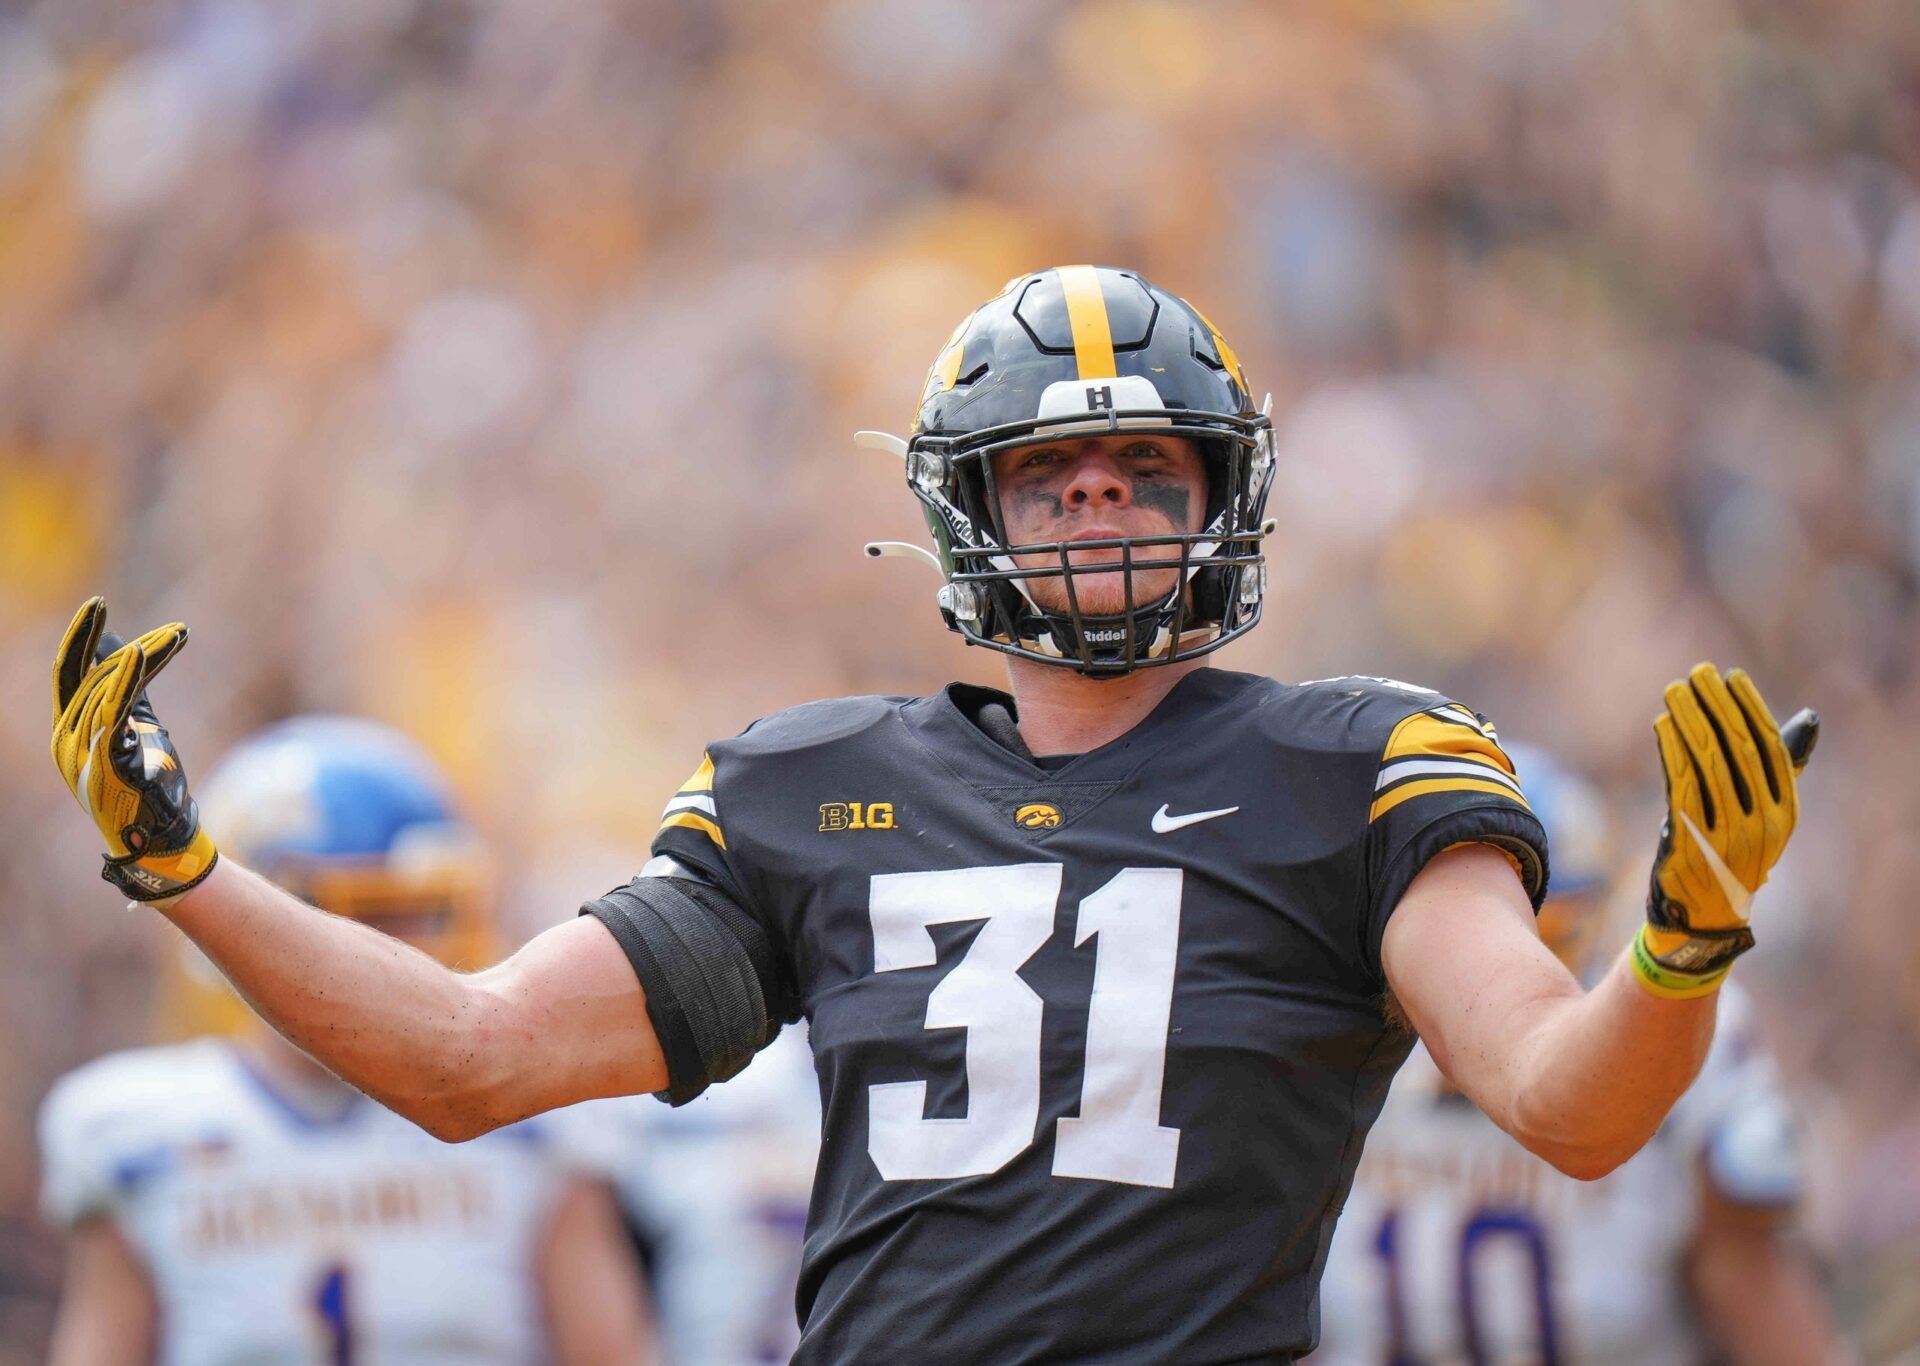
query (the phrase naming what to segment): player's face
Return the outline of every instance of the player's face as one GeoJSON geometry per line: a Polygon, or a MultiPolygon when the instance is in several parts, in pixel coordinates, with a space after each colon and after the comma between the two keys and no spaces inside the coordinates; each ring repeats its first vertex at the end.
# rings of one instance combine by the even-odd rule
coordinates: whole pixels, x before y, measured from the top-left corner
{"type": "MultiPolygon", "coordinates": [[[[994,456],[993,472],[1007,543],[1019,545],[1193,533],[1202,526],[1207,494],[1204,466],[1197,443],[1187,437],[1106,435],[1000,452],[994,456]]],[[[1142,564],[1179,562],[1178,546],[1137,548],[1133,553],[1133,598],[1136,609],[1161,600],[1175,587],[1177,568],[1141,569],[1142,564]]],[[[1072,587],[1082,613],[1111,616],[1126,610],[1125,573],[1075,573],[1072,587]]],[[[1028,588],[1041,608],[1065,612],[1072,606],[1062,576],[1029,579],[1028,588]]],[[[1119,547],[1067,552],[1072,566],[1118,564],[1124,555],[1119,547]]],[[[1058,567],[1057,552],[1014,556],[1021,568],[1058,567]]]]}

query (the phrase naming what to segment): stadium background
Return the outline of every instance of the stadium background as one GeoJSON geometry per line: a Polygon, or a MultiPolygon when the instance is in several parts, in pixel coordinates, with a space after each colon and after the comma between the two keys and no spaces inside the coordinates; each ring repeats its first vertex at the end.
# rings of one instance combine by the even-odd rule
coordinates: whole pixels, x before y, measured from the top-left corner
{"type": "Polygon", "coordinates": [[[104,590],[123,626],[183,617],[196,635],[157,693],[192,772],[249,729],[293,709],[353,709],[405,726],[442,758],[501,857],[508,937],[525,937],[633,870],[659,807],[707,739],[803,697],[995,679],[998,666],[941,631],[923,568],[861,558],[863,539],[914,536],[919,519],[890,458],[851,447],[855,427],[905,428],[924,370],[955,321],[1014,272],[1067,259],[1131,264],[1206,308],[1274,398],[1281,453],[1267,623],[1222,662],[1291,678],[1374,671],[1438,685],[1596,771],[1623,803],[1631,903],[1658,818],[1650,722],[1659,686],[1700,656],[1748,665],[1779,709],[1817,702],[1828,722],[1804,818],[1747,968],[1817,1144],[1812,1235],[1873,1358],[1920,1343],[1920,784],[1915,594],[1920,537],[1920,13],[1907,1],[1155,3],[1150,0],[578,0],[571,4],[16,1],[0,6],[0,953],[0,1362],[38,1358],[58,1270],[54,1239],[34,1217],[33,1109],[57,1072],[146,1035],[170,930],[119,910],[46,757],[47,659],[74,604],[104,590]]]}

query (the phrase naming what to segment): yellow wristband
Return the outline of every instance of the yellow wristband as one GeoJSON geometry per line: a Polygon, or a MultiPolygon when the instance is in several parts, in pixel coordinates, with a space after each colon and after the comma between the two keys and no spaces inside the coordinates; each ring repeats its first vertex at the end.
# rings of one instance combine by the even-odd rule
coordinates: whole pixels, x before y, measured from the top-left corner
{"type": "Polygon", "coordinates": [[[1652,927],[1644,924],[1632,941],[1629,954],[1633,971],[1643,987],[1663,999],[1681,1000],[1698,998],[1717,990],[1730,972],[1731,964],[1703,976],[1678,972],[1661,966],[1655,959],[1646,942],[1646,936],[1652,927]]]}

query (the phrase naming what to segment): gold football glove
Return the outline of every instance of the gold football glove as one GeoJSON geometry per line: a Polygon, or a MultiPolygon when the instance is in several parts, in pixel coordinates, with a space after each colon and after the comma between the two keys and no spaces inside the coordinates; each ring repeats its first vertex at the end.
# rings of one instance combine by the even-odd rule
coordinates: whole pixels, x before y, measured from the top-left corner
{"type": "Polygon", "coordinates": [[[187,892],[210,872],[218,857],[213,842],[203,831],[177,754],[147,701],[145,688],[187,641],[187,628],[178,622],[157,628],[126,645],[105,629],[106,607],[96,596],[84,603],[68,628],[55,661],[52,756],[71,792],[93,819],[108,846],[102,876],[135,901],[160,901],[187,892]]]}
{"type": "Polygon", "coordinates": [[[1797,820],[1796,776],[1810,757],[1818,732],[1818,716],[1809,710],[1795,715],[1783,733],[1750,678],[1738,668],[1723,677],[1711,663],[1703,663],[1665,689],[1666,712],[1654,722],[1669,802],[1651,882],[1646,923],[1633,945],[1633,965],[1644,983],[1660,995],[1684,998],[1711,992],[1754,941],[1747,919],[1751,900],[1783,852],[1797,820]]]}

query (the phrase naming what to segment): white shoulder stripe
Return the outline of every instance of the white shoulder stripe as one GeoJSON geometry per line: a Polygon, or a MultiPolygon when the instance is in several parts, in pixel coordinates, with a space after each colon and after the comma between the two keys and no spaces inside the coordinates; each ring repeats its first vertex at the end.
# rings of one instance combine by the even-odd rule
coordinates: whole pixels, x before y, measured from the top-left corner
{"type": "Polygon", "coordinates": [[[717,815],[714,799],[708,794],[681,794],[669,801],[662,812],[663,818],[676,812],[690,810],[700,811],[710,815],[717,815]]]}
{"type": "Polygon", "coordinates": [[[1438,719],[1464,725],[1490,738],[1497,740],[1497,735],[1491,722],[1483,722],[1468,709],[1459,703],[1450,703],[1430,710],[1426,713],[1438,719]]]}
{"type": "Polygon", "coordinates": [[[1465,759],[1424,758],[1392,761],[1381,768],[1376,784],[1376,792],[1405,778],[1426,775],[1469,777],[1498,783],[1520,793],[1521,789],[1517,782],[1491,763],[1465,759]]]}

